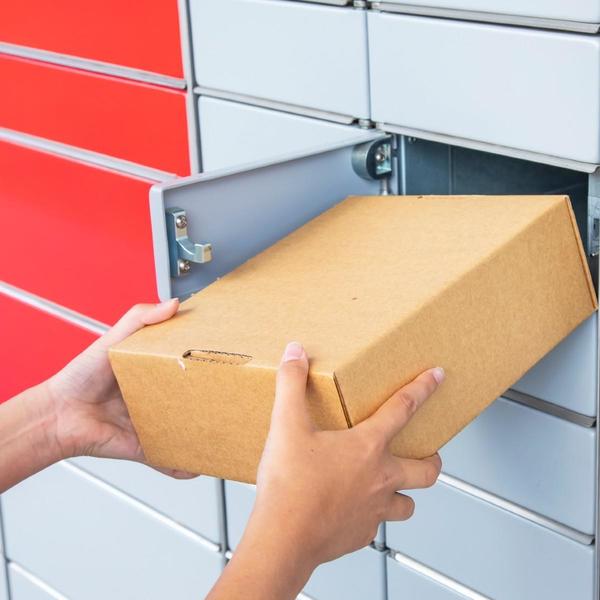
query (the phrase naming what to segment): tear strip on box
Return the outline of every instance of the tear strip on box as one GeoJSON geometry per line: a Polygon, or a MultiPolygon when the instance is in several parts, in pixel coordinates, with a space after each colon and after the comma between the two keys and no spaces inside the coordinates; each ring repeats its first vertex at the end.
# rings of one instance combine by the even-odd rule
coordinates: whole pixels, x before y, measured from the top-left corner
{"type": "Polygon", "coordinates": [[[251,356],[236,353],[208,350],[188,350],[183,355],[184,359],[228,365],[243,365],[252,360],[251,356]]]}

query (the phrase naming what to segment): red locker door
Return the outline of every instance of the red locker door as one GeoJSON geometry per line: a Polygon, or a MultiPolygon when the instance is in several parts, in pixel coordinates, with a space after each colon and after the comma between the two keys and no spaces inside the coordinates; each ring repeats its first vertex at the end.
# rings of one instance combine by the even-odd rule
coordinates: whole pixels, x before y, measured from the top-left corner
{"type": "Polygon", "coordinates": [[[188,146],[185,92],[127,80],[0,54],[0,80],[2,87],[0,98],[0,126],[124,159],[173,173],[185,175],[190,173],[188,146]]]}
{"type": "Polygon", "coordinates": [[[0,380],[0,402],[5,401],[21,391],[44,380],[59,370],[70,360],[96,339],[96,335],[75,325],[43,312],[0,293],[0,361],[2,373],[0,380]]]}
{"type": "Polygon", "coordinates": [[[149,0],[145,2],[128,2],[124,0],[104,0],[97,2],[73,0],[4,0],[0,4],[0,41],[101,61],[176,77],[183,77],[177,0],[149,0]]]}
{"type": "Polygon", "coordinates": [[[6,142],[0,142],[0,279],[64,306],[106,323],[112,323],[132,305],[138,302],[157,300],[148,194],[151,182],[6,142]]]}

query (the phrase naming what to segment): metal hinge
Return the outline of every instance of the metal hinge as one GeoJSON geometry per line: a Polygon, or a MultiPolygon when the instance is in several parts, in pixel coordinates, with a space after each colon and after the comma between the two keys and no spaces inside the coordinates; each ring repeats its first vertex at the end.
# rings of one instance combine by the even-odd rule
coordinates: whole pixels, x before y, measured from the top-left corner
{"type": "Polygon", "coordinates": [[[185,275],[190,272],[193,263],[203,264],[212,260],[212,245],[209,243],[195,243],[190,240],[188,236],[188,222],[185,210],[174,207],[166,210],[166,223],[168,242],[170,269],[171,277],[179,277],[185,275]]]}
{"type": "Polygon", "coordinates": [[[381,180],[389,178],[392,174],[393,149],[392,142],[392,137],[389,136],[355,146],[352,153],[352,166],[357,175],[366,180],[381,180]]]}

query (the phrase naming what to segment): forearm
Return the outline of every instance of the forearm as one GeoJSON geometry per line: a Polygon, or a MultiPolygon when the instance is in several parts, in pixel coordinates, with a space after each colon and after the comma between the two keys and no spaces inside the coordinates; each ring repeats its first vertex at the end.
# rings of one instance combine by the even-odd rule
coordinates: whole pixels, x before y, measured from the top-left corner
{"type": "Polygon", "coordinates": [[[0,405],[0,493],[33,474],[56,462],[62,458],[59,445],[55,441],[55,415],[45,389],[45,383],[29,389],[0,405]]]}
{"type": "Polygon", "coordinates": [[[274,531],[268,520],[253,514],[242,539],[231,560],[206,600],[227,600],[268,598],[272,600],[294,600],[307,582],[316,566],[307,553],[307,549],[300,537],[291,536],[280,528],[274,531]]]}

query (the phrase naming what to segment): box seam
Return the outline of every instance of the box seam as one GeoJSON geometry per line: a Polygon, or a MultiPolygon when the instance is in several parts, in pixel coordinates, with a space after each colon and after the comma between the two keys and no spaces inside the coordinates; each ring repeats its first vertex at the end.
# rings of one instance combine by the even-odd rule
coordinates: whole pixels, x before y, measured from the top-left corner
{"type": "Polygon", "coordinates": [[[564,201],[570,220],[572,226],[577,247],[580,258],[590,294],[592,307],[596,310],[598,309],[598,301],[589,270],[589,266],[586,255],[576,222],[575,216],[572,207],[569,197],[565,195],[564,201]]]}

